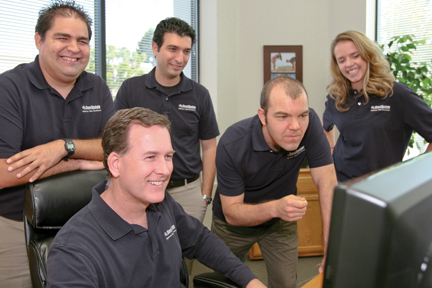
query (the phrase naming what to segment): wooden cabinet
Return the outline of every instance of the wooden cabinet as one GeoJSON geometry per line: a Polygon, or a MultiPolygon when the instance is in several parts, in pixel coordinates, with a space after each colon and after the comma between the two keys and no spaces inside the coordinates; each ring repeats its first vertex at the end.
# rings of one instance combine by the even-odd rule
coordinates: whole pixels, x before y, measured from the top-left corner
{"type": "Polygon", "coordinates": [[[258,260],[263,259],[262,253],[259,247],[258,243],[255,243],[249,251],[249,258],[252,260],[258,260]]]}
{"type": "MultiPolygon", "coordinates": [[[[306,256],[314,256],[323,255],[324,250],[324,246],[321,214],[318,191],[312,180],[309,168],[302,168],[300,171],[297,183],[297,195],[304,198],[308,201],[307,211],[301,220],[298,221],[298,236],[299,240],[298,249],[298,253],[299,257],[306,256]]],[[[251,260],[262,259],[262,253],[257,243],[256,242],[249,252],[249,256],[251,260]]]]}
{"type": "Polygon", "coordinates": [[[305,198],[308,202],[307,211],[301,220],[298,221],[298,235],[299,239],[298,252],[299,256],[312,256],[323,255],[324,251],[324,244],[321,213],[318,192],[318,190],[312,180],[309,168],[301,168],[297,184],[297,195],[305,198]]]}
{"type": "Polygon", "coordinates": [[[313,278],[313,279],[308,282],[303,286],[300,288],[322,288],[323,286],[323,281],[324,277],[323,273],[319,273],[318,275],[313,278]]]}

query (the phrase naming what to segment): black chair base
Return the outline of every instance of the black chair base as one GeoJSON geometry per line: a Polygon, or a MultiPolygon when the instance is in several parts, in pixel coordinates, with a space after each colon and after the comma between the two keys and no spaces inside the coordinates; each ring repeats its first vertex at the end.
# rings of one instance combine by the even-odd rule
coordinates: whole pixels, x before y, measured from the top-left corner
{"type": "Polygon", "coordinates": [[[194,288],[236,288],[241,287],[229,279],[225,277],[222,273],[218,272],[206,272],[208,273],[203,273],[196,276],[195,276],[193,280],[194,288]]]}

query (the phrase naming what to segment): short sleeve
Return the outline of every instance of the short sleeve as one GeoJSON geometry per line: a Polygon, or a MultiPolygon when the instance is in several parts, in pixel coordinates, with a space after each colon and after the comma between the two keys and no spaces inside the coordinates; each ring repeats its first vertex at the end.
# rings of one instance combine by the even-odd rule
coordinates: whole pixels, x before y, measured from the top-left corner
{"type": "Polygon", "coordinates": [[[203,105],[203,109],[200,116],[199,131],[199,138],[202,140],[208,140],[216,137],[219,135],[219,131],[217,122],[216,117],[212,103],[211,98],[207,89],[203,89],[205,90],[203,97],[204,97],[203,105]]]}
{"type": "Polygon", "coordinates": [[[117,110],[125,109],[130,108],[127,99],[128,94],[127,90],[128,80],[124,81],[118,91],[114,101],[114,104],[117,110]]]}
{"type": "Polygon", "coordinates": [[[221,139],[217,148],[216,166],[217,170],[218,189],[218,193],[222,195],[229,196],[236,196],[240,195],[244,193],[245,185],[243,177],[239,174],[238,170],[235,165],[233,160],[227,151],[224,143],[221,139]]]}
{"type": "Polygon", "coordinates": [[[103,112],[102,121],[99,134],[99,137],[102,137],[103,130],[106,124],[111,117],[115,114],[116,110],[116,109],[114,105],[112,96],[108,86],[105,83],[105,89],[104,93],[103,102],[104,107],[103,112]]]}
{"type": "MultiPolygon", "coordinates": [[[[395,83],[394,91],[398,91],[403,95],[396,95],[403,99],[403,103],[402,107],[404,115],[404,122],[423,137],[428,143],[432,142],[432,109],[411,89],[405,85],[399,83],[395,83]]],[[[395,97],[395,95],[391,97],[395,97]]]]}
{"type": "Polygon", "coordinates": [[[325,103],[325,110],[323,114],[323,126],[326,131],[331,131],[334,127],[333,112],[335,108],[335,103],[333,99],[328,95],[327,94],[327,99],[325,103]]]}
{"type": "Polygon", "coordinates": [[[67,250],[55,246],[50,248],[47,263],[47,287],[81,287],[86,288],[95,287],[99,287],[96,269],[89,258],[79,251],[72,249],[67,250]]]}
{"type": "Polygon", "coordinates": [[[318,116],[313,109],[311,109],[309,126],[307,131],[306,138],[306,153],[308,161],[310,168],[314,168],[324,166],[333,163],[330,146],[326,137],[318,116]]]}
{"type": "Polygon", "coordinates": [[[21,151],[22,142],[24,133],[24,126],[22,116],[23,113],[22,106],[18,96],[19,91],[14,91],[13,85],[8,85],[7,81],[12,81],[4,75],[0,75],[0,89],[1,93],[0,100],[0,126],[2,127],[0,130],[0,158],[7,158],[21,151]]]}

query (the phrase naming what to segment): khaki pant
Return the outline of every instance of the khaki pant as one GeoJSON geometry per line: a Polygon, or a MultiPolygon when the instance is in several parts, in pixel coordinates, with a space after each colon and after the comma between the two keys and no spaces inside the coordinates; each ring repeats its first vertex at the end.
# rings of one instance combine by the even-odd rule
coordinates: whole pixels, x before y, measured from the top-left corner
{"type": "Polygon", "coordinates": [[[206,211],[206,203],[203,199],[201,188],[201,182],[199,179],[195,181],[187,184],[183,186],[167,189],[167,190],[172,197],[177,202],[182,206],[186,213],[198,219],[202,224],[206,211]]]}
{"type": "Polygon", "coordinates": [[[0,216],[0,287],[26,288],[30,288],[32,287],[25,242],[24,225],[22,221],[17,221],[5,218],[0,216]]]}
{"type": "Polygon", "coordinates": [[[297,248],[298,244],[297,223],[280,220],[272,225],[265,228],[255,228],[231,225],[213,216],[212,227],[212,232],[219,236],[235,255],[244,262],[250,249],[254,243],[258,242],[263,255],[268,277],[268,288],[296,288],[298,255],[297,248]]]}

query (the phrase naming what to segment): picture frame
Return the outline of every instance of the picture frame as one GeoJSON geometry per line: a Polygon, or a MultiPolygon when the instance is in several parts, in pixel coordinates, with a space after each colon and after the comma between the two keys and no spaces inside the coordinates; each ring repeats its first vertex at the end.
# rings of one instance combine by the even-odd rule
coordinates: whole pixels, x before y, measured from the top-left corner
{"type": "Polygon", "coordinates": [[[269,46],[265,45],[263,50],[264,54],[263,56],[264,62],[264,84],[271,79],[278,76],[289,76],[303,83],[302,74],[303,74],[302,67],[302,45],[293,45],[287,46],[283,45],[269,46]]]}

